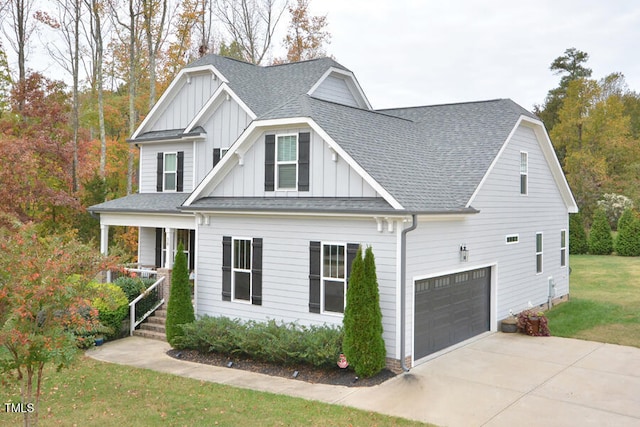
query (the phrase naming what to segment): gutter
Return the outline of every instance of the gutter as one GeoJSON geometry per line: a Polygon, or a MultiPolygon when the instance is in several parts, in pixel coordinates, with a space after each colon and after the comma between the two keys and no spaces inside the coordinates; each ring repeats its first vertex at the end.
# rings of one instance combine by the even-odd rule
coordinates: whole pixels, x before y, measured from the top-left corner
{"type": "Polygon", "coordinates": [[[417,227],[417,214],[412,214],[412,226],[401,231],[401,300],[400,308],[401,316],[401,327],[400,348],[401,366],[404,372],[409,372],[409,369],[405,363],[406,319],[406,288],[405,284],[406,280],[406,237],[407,233],[416,229],[417,227]]]}

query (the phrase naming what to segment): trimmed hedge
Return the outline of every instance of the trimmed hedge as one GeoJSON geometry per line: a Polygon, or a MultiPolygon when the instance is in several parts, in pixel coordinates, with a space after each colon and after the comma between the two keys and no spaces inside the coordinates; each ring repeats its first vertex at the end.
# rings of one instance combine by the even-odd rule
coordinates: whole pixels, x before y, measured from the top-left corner
{"type": "Polygon", "coordinates": [[[174,338],[174,349],[193,349],[204,353],[211,352],[231,356],[245,356],[260,361],[289,365],[302,363],[320,367],[335,366],[341,352],[342,340],[342,329],[330,326],[304,326],[293,323],[277,323],[274,319],[267,322],[244,321],[222,317],[210,317],[206,316],[194,322],[181,325],[182,334],[174,338]]]}
{"type": "Polygon", "coordinates": [[[640,220],[632,209],[626,209],[620,218],[618,224],[618,235],[615,244],[615,248],[618,255],[625,256],[640,256],[640,220]]]}
{"type": "Polygon", "coordinates": [[[178,327],[181,325],[191,323],[195,321],[194,309],[191,298],[191,286],[189,280],[189,274],[186,257],[184,250],[183,244],[179,243],[175,257],[174,266],[171,278],[171,288],[167,307],[166,330],[166,338],[170,345],[174,346],[176,338],[182,334],[182,330],[178,327]]]}
{"type": "Polygon", "coordinates": [[[588,241],[589,253],[595,255],[610,255],[613,251],[613,241],[610,224],[603,209],[598,209],[595,213],[588,241]]]}

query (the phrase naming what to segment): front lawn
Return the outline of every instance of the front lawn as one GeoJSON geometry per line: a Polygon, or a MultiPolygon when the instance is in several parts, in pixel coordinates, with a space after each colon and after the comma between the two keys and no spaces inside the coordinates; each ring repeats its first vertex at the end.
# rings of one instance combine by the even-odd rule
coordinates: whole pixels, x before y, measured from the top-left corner
{"type": "Polygon", "coordinates": [[[640,347],[640,257],[630,257],[580,255],[571,255],[570,262],[572,272],[570,278],[570,302],[554,307],[548,314],[551,335],[584,339],[602,342],[640,347]]]}
{"type": "MultiPolygon", "coordinates": [[[[102,427],[143,426],[390,426],[424,426],[420,423],[340,406],[332,405],[279,395],[248,390],[146,370],[96,361],[87,357],[83,357],[71,368],[56,372],[54,368],[47,370],[40,410],[40,426],[98,426],[102,427]]],[[[0,409],[0,425],[22,425],[22,414],[5,413],[4,403],[19,403],[19,390],[0,389],[3,397],[0,409]]]]}

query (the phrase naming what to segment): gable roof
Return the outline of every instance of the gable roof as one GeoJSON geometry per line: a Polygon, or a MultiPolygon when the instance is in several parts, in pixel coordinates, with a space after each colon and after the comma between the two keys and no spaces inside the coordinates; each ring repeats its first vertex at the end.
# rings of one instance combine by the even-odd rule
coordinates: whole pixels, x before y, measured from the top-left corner
{"type": "Polygon", "coordinates": [[[266,120],[284,119],[290,117],[309,117],[317,124],[408,211],[423,212],[461,212],[469,209],[468,203],[477,188],[522,115],[535,119],[536,117],[509,99],[375,111],[359,109],[316,99],[309,96],[301,96],[264,114],[262,118],[266,120]]]}
{"type": "Polygon", "coordinates": [[[217,70],[227,79],[229,87],[235,92],[258,117],[285,101],[307,93],[332,69],[336,69],[351,75],[351,71],[341,65],[331,58],[319,58],[306,61],[268,66],[259,66],[234,59],[211,54],[204,57],[188,65],[186,69],[212,66],[217,70]]]}

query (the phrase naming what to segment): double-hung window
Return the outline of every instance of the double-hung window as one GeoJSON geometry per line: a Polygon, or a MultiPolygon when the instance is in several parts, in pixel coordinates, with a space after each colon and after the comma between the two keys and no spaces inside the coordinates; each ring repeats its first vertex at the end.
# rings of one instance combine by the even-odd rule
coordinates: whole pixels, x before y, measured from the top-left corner
{"type": "Polygon", "coordinates": [[[561,230],[561,234],[560,253],[560,266],[562,267],[566,267],[566,263],[567,259],[566,260],[567,246],[567,235],[566,230],[561,230]]]}
{"type": "Polygon", "coordinates": [[[176,191],[177,185],[177,153],[164,153],[164,191],[176,191]]]}
{"type": "Polygon", "coordinates": [[[278,135],[276,139],[276,176],[277,188],[278,190],[287,189],[297,189],[298,164],[297,135],[278,135]]]}
{"type": "Polygon", "coordinates": [[[322,275],[321,282],[322,312],[344,313],[346,291],[346,267],[345,263],[346,247],[344,244],[322,244],[322,275]]]}
{"type": "Polygon", "coordinates": [[[520,155],[520,195],[528,195],[528,152],[521,152],[520,155]]]}
{"type": "Polygon", "coordinates": [[[232,288],[233,292],[233,300],[247,301],[251,301],[251,266],[252,262],[251,239],[233,239],[233,245],[232,278],[233,284],[232,288]]]}
{"type": "Polygon", "coordinates": [[[539,274],[543,272],[543,233],[539,232],[541,233],[536,233],[536,273],[539,274]]]}

